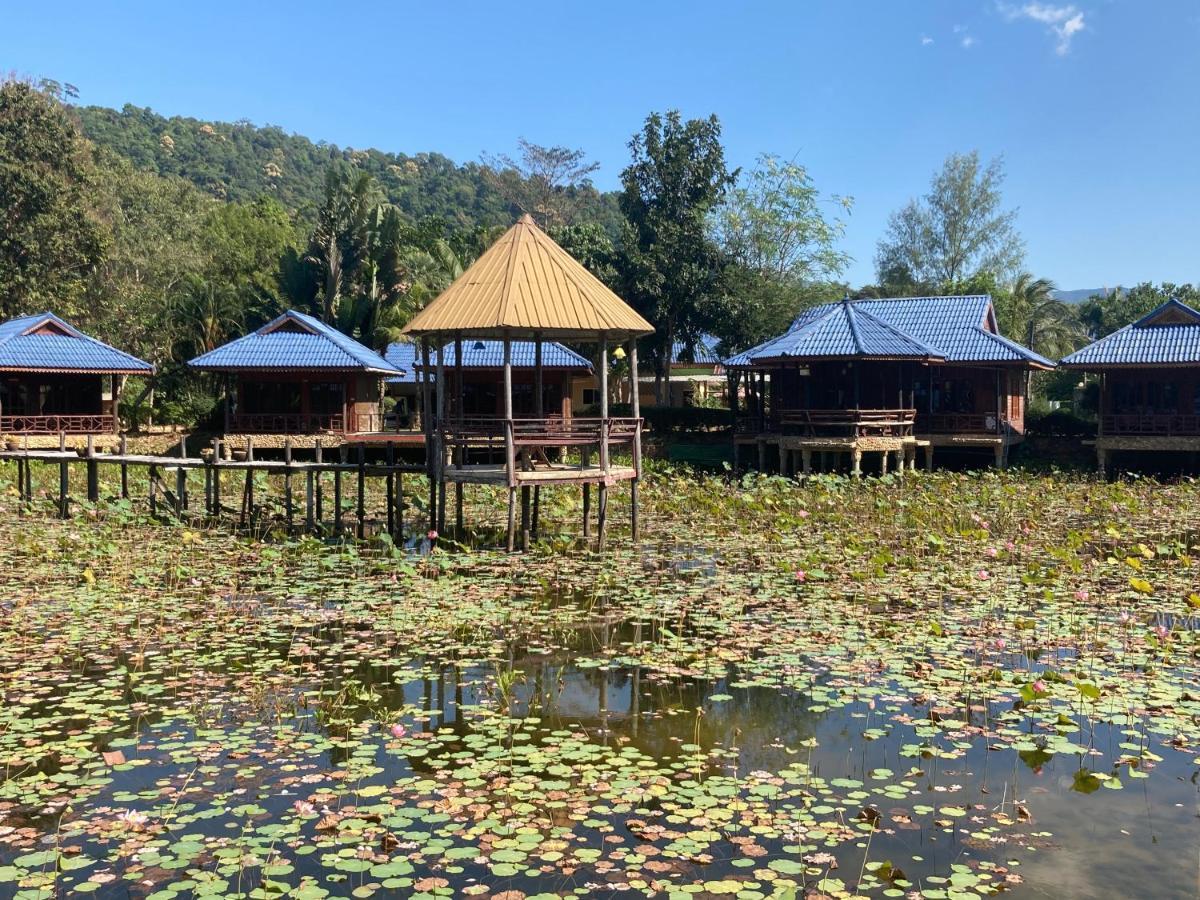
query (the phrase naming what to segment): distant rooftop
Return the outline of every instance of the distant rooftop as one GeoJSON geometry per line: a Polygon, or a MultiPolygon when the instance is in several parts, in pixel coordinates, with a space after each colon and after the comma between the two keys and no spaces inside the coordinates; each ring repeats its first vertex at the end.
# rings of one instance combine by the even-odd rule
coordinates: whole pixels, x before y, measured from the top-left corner
{"type": "Polygon", "coordinates": [[[0,325],[0,370],[92,374],[150,374],[154,370],[152,365],[85,334],[51,312],[44,312],[12,319],[0,325]]]}
{"type": "Polygon", "coordinates": [[[402,375],[402,371],[376,352],[311,316],[293,310],[289,310],[257,330],[191,360],[187,365],[197,369],[212,371],[283,371],[294,370],[317,371],[358,371],[375,374],[402,375]]]}
{"type": "MultiPolygon", "coordinates": [[[[463,339],[463,368],[498,369],[503,367],[503,341],[463,339]]],[[[405,371],[405,375],[387,379],[388,383],[412,383],[418,380],[416,370],[423,364],[419,358],[419,347],[412,342],[400,341],[388,346],[385,355],[388,361],[405,371]]],[[[590,372],[592,367],[589,360],[557,342],[545,341],[542,348],[543,369],[578,369],[581,375],[590,372]]],[[[513,341],[511,345],[511,365],[516,368],[531,368],[535,366],[536,350],[534,341],[513,341]]],[[[455,347],[453,341],[444,347],[446,367],[455,367],[455,347]]],[[[435,348],[431,353],[431,365],[437,366],[439,351],[435,348]]]]}

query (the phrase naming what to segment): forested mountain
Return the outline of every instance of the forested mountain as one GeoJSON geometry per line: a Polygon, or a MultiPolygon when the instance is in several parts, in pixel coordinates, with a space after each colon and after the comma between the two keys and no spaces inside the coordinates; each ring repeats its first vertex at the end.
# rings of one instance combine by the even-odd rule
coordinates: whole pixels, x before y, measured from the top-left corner
{"type": "MultiPolygon", "coordinates": [[[[437,216],[452,227],[507,226],[520,214],[505,199],[485,165],[471,161],[460,165],[438,153],[407,154],[345,148],[289,133],[276,126],[257,126],[244,121],[235,123],[208,122],[188,117],[164,117],[149,109],[126,105],[121,111],[97,106],[75,106],[85,137],[132,161],[138,167],[158,174],[182,177],[217,199],[246,202],[270,194],[304,220],[312,220],[325,195],[326,174],[331,162],[344,162],[373,177],[389,202],[414,221],[437,216]]],[[[588,221],[598,222],[615,235],[619,219],[614,194],[603,194],[587,186],[578,198],[588,221]]]]}

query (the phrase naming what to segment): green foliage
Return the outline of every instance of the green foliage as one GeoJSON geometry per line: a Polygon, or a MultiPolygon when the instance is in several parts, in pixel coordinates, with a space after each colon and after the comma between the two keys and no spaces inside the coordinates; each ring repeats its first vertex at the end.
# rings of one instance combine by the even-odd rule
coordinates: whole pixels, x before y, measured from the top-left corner
{"type": "MultiPolygon", "coordinates": [[[[731,428],[732,422],[730,409],[722,407],[688,406],[656,406],[640,407],[640,413],[651,432],[657,435],[685,432],[703,432],[724,431],[731,428]]],[[[629,404],[615,404],[610,406],[610,414],[614,416],[628,416],[633,413],[629,404]]]]}
{"type": "Polygon", "coordinates": [[[1027,432],[1030,436],[1080,438],[1094,437],[1096,432],[1096,422],[1064,408],[1051,411],[1031,406],[1026,415],[1025,420],[1027,432]]]}
{"type": "Polygon", "coordinates": [[[922,200],[913,200],[891,216],[885,236],[877,246],[876,267],[880,284],[920,286],[919,293],[939,285],[960,281],[982,272],[990,272],[1002,279],[1015,274],[1025,253],[1023,243],[1015,228],[1016,210],[1003,211],[1000,191],[1005,175],[1000,158],[982,166],[977,150],[966,154],[950,154],[932,180],[929,191],[922,200]]]}
{"type": "Polygon", "coordinates": [[[674,341],[680,334],[695,339],[707,324],[703,308],[720,286],[721,252],[710,234],[709,215],[722,201],[736,177],[727,172],[717,117],[684,122],[677,110],[664,114],[652,113],[629,144],[633,159],[621,176],[623,189],[618,202],[627,221],[622,238],[624,257],[622,265],[625,296],[657,329],[650,346],[656,374],[656,389],[660,393],[674,341]]]}
{"type": "Polygon", "coordinates": [[[1022,272],[1008,289],[993,292],[998,323],[1001,333],[1052,359],[1062,358],[1087,342],[1087,337],[1075,308],[1056,299],[1053,294],[1056,288],[1053,281],[1022,272]]]}
{"type": "Polygon", "coordinates": [[[1169,300],[1174,299],[1194,307],[1200,307],[1200,285],[1186,284],[1178,285],[1166,282],[1156,286],[1148,282],[1143,282],[1128,290],[1120,289],[1102,294],[1093,295],[1080,305],[1079,315],[1089,334],[1094,338],[1103,337],[1135,321],[1169,300]]]}
{"type": "Polygon", "coordinates": [[[80,310],[88,276],[103,257],[110,240],[110,231],[97,210],[97,172],[90,146],[80,136],[67,111],[55,97],[21,80],[0,81],[0,319],[38,308],[54,307],[67,316],[80,310]]]}

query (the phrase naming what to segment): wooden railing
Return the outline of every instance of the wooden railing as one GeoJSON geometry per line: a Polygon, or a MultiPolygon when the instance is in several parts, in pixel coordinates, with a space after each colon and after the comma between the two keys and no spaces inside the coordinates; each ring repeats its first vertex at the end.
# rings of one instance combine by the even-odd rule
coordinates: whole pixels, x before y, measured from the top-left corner
{"type": "Polygon", "coordinates": [[[827,410],[812,409],[808,410],[784,410],[779,415],[780,429],[786,434],[796,434],[807,437],[907,437],[912,435],[917,412],[912,409],[873,409],[827,410]]]}
{"type": "Polygon", "coordinates": [[[442,430],[442,436],[448,447],[504,447],[506,434],[510,433],[516,447],[566,447],[599,445],[606,430],[610,446],[632,442],[641,425],[641,418],[573,418],[554,417],[505,419],[485,417],[451,419],[442,430]]]}
{"type": "Polygon", "coordinates": [[[1109,414],[1100,416],[1100,435],[1191,436],[1200,436],[1200,416],[1163,413],[1150,413],[1148,414],[1109,414]]]}
{"type": "Polygon", "coordinates": [[[998,417],[995,413],[935,413],[933,414],[921,414],[918,419],[917,430],[923,433],[938,434],[1001,434],[1006,423],[1003,416],[998,417]]]}
{"type": "Polygon", "coordinates": [[[307,434],[321,432],[344,432],[345,418],[341,413],[325,414],[283,413],[237,413],[228,417],[227,430],[231,433],[294,434],[307,434]]]}
{"type": "Polygon", "coordinates": [[[62,415],[0,415],[0,433],[47,434],[67,433],[74,434],[94,433],[98,434],[113,433],[117,431],[116,417],[110,414],[66,414],[62,415]]]}

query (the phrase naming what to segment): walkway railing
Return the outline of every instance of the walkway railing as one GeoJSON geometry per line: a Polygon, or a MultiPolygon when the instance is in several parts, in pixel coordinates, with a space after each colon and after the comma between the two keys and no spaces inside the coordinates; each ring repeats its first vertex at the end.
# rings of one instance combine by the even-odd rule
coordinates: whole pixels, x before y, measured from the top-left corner
{"type": "Polygon", "coordinates": [[[19,434],[84,434],[93,433],[98,434],[115,433],[117,429],[115,416],[108,414],[75,414],[73,415],[0,415],[0,433],[19,434]]]}
{"type": "Polygon", "coordinates": [[[1200,416],[1193,415],[1151,413],[1149,414],[1108,414],[1100,417],[1100,435],[1182,436],[1200,436],[1200,416]]]}
{"type": "Polygon", "coordinates": [[[609,445],[632,443],[640,428],[641,419],[628,417],[591,418],[561,417],[521,418],[508,419],[489,417],[472,417],[450,420],[441,431],[447,447],[503,449],[506,438],[510,434],[515,448],[577,447],[598,446],[607,431],[609,445]]]}
{"type": "Polygon", "coordinates": [[[239,413],[229,416],[227,430],[231,433],[266,434],[307,434],[323,432],[343,432],[345,428],[345,418],[341,413],[325,414],[280,413],[239,413]]]}

